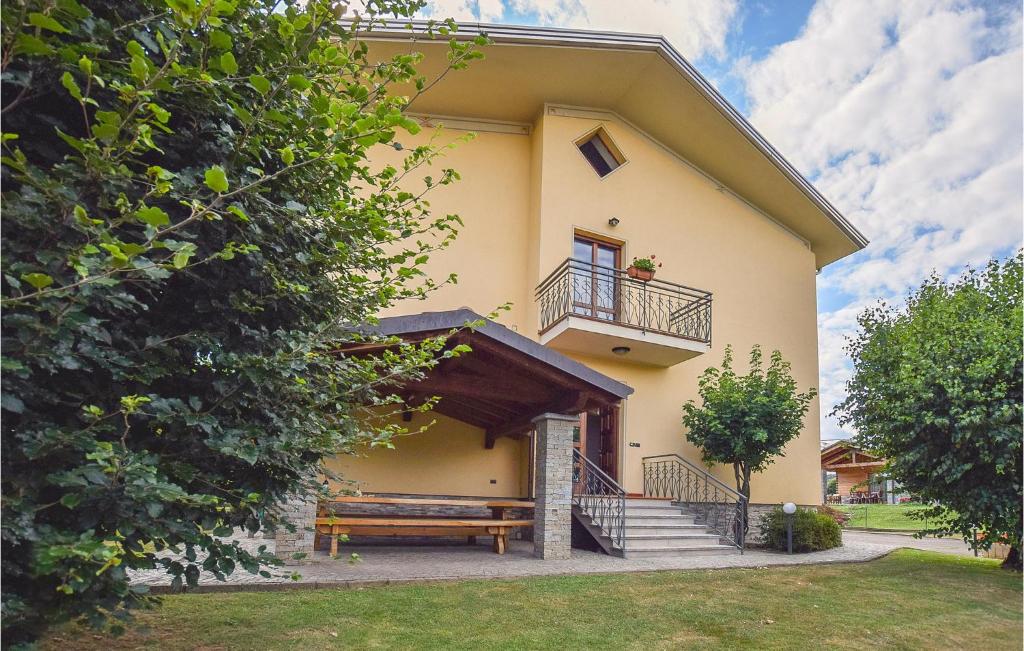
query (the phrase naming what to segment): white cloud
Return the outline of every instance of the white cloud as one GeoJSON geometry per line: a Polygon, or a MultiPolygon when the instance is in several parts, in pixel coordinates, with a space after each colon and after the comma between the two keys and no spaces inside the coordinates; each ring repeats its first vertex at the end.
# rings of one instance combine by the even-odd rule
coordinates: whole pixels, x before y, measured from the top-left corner
{"type": "MultiPolygon", "coordinates": [[[[1021,244],[1022,190],[1022,80],[1021,13],[1018,7],[979,7],[951,0],[866,1],[822,0],[813,9],[802,34],[755,62],[744,61],[739,72],[745,83],[752,109],[751,121],[783,152],[873,241],[868,249],[827,269],[818,280],[822,294],[849,298],[845,306],[819,315],[823,412],[840,400],[851,367],[842,350],[843,336],[856,330],[855,314],[878,298],[896,301],[933,270],[946,277],[1021,244]]],[[[839,434],[836,423],[823,419],[823,438],[839,434]]]]}
{"type": "Polygon", "coordinates": [[[707,55],[721,58],[726,54],[725,40],[737,10],[737,0],[632,0],[627,3],[615,0],[485,0],[430,0],[424,14],[436,18],[452,17],[457,20],[502,23],[514,22],[514,16],[528,16],[532,23],[548,26],[565,27],[664,35],[685,57],[695,60],[707,55]]]}

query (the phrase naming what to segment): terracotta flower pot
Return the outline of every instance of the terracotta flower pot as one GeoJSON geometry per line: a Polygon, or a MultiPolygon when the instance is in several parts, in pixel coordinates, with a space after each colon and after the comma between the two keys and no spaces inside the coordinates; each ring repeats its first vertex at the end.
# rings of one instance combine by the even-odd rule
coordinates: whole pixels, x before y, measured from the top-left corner
{"type": "Polygon", "coordinates": [[[652,270],[646,270],[637,268],[631,265],[627,269],[627,274],[632,278],[645,282],[652,280],[656,272],[652,270]]]}

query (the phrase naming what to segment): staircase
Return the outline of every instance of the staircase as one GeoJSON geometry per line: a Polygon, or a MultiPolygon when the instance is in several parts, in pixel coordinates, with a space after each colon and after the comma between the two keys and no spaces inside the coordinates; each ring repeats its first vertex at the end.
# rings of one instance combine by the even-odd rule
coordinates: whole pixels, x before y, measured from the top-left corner
{"type": "Polygon", "coordinates": [[[639,498],[626,498],[625,515],[625,545],[628,557],[635,558],[692,555],[726,554],[740,552],[736,546],[722,543],[720,535],[709,530],[706,525],[697,523],[697,515],[665,499],[639,498]]]}
{"type": "Polygon", "coordinates": [[[574,456],[572,516],[608,554],[622,557],[635,558],[743,553],[743,538],[738,527],[743,497],[700,468],[675,455],[644,458],[645,497],[628,497],[618,484],[577,451],[574,456]]]}

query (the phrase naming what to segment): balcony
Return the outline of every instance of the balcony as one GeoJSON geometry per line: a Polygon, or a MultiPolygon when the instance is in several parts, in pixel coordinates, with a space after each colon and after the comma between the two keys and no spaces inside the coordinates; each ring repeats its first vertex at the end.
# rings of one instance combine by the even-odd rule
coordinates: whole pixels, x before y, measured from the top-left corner
{"type": "Polygon", "coordinates": [[[711,293],[658,279],[645,282],[630,277],[626,271],[567,259],[539,285],[536,291],[540,317],[540,343],[562,351],[664,367],[672,366],[708,351],[711,343],[711,293]]]}

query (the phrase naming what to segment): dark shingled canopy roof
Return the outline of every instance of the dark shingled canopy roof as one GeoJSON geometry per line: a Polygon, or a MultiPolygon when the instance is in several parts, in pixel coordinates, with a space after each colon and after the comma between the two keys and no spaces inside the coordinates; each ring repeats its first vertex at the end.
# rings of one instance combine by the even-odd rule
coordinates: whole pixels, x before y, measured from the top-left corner
{"type": "Polygon", "coordinates": [[[518,436],[532,429],[531,419],[548,412],[573,414],[614,405],[634,392],[632,388],[515,332],[468,309],[463,309],[384,318],[377,325],[363,329],[369,334],[399,337],[409,342],[461,328],[451,339],[449,345],[468,344],[473,352],[451,359],[443,360],[425,379],[405,386],[401,391],[411,402],[433,396],[441,397],[435,411],[486,430],[488,447],[499,436],[518,436]],[[470,329],[461,329],[471,322],[482,322],[481,326],[470,329]]]}

